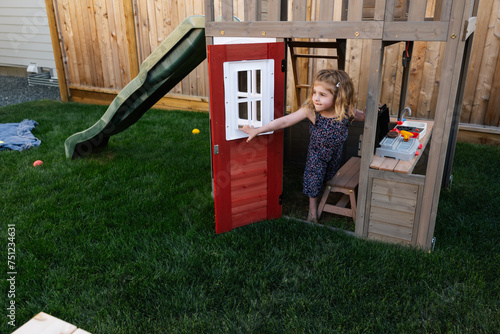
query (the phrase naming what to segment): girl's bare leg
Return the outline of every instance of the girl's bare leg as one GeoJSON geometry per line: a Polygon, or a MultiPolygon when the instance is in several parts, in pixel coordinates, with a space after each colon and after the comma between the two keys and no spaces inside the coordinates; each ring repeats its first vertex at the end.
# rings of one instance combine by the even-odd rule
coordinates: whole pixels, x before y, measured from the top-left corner
{"type": "Polygon", "coordinates": [[[317,208],[318,210],[317,198],[309,198],[309,211],[307,221],[310,221],[317,222],[318,218],[317,208]]]}

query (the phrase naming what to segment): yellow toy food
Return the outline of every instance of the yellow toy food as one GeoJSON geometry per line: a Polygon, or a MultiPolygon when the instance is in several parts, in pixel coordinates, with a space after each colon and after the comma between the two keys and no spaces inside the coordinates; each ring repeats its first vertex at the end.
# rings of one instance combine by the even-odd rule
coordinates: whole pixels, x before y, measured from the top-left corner
{"type": "Polygon", "coordinates": [[[404,141],[408,141],[410,137],[411,138],[413,135],[413,133],[406,131],[400,131],[400,134],[403,136],[404,140],[404,141]]]}

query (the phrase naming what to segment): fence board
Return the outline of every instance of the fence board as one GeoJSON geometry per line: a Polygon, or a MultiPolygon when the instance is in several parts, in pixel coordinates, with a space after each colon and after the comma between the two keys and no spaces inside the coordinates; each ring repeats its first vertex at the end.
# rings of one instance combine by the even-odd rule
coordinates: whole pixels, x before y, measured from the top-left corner
{"type": "Polygon", "coordinates": [[[485,46],[481,63],[481,67],[479,72],[477,85],[474,96],[473,105],[477,110],[472,114],[469,122],[476,124],[485,124],[486,111],[491,94],[491,86],[494,79],[495,69],[500,48],[500,1],[495,1],[492,8],[488,26],[487,35],[485,41],[485,46]]]}
{"type": "MultiPolygon", "coordinates": [[[[135,73],[130,62],[141,63],[178,25],[185,17],[195,14],[204,14],[205,6],[214,12],[216,18],[229,9],[221,5],[222,0],[207,4],[201,0],[130,0],[131,5],[125,7],[121,0],[103,0],[83,1],[55,0],[66,63],[67,85],[73,85],[118,90],[124,87],[135,73]],[[135,47],[130,43],[135,32],[135,47]]],[[[462,108],[461,121],[498,126],[500,115],[498,96],[500,76],[498,53],[498,26],[493,17],[498,11],[499,2],[494,0],[481,0],[462,108]]],[[[441,77],[441,68],[445,43],[421,41],[421,48],[416,48],[412,68],[411,92],[409,96],[415,116],[433,119],[441,77]]],[[[341,20],[346,14],[341,9],[346,0],[289,0],[288,21],[295,16],[294,22],[283,22],[280,31],[270,25],[266,31],[269,36],[285,37],[290,33],[313,39],[307,32],[309,27],[304,20],[321,21],[341,20]]],[[[364,108],[366,97],[366,71],[363,67],[369,58],[370,42],[359,38],[381,38],[374,33],[375,29],[366,29],[368,21],[355,26],[343,21],[335,30],[335,34],[340,34],[347,39],[346,70],[354,81],[357,97],[357,108],[364,108]],[[359,30],[360,36],[355,37],[353,33],[359,30]]],[[[385,48],[383,80],[380,102],[387,104],[393,115],[397,113],[400,94],[402,42],[385,48]]],[[[358,0],[349,2],[349,19],[369,21],[385,12],[386,21],[400,21],[405,18],[407,1],[358,0]]],[[[439,18],[449,19],[452,0],[429,0],[423,2],[409,1],[409,20],[421,20],[433,17],[436,22],[416,22],[418,29],[436,30],[436,39],[442,39],[448,32],[439,30],[443,24],[439,18]]],[[[277,20],[279,13],[280,0],[249,1],[237,0],[225,0],[232,8],[232,12],[239,17],[248,19],[251,11],[254,19],[277,20]]],[[[208,70],[205,62],[174,88],[171,92],[205,98],[208,94],[208,70]]],[[[302,59],[300,73],[301,83],[310,83],[314,73],[323,68],[337,68],[336,60],[326,59],[302,59]]],[[[228,24],[225,28],[225,34],[256,34],[253,26],[235,26],[228,24]]],[[[336,50],[304,49],[303,52],[329,56],[336,55],[336,50]]],[[[387,34],[392,26],[401,34],[398,24],[404,22],[392,22],[384,27],[387,34]]],[[[293,105],[293,89],[288,89],[288,106],[293,105]]],[[[325,25],[323,38],[331,38],[331,30],[325,25]]],[[[410,37],[419,38],[417,30],[405,32],[410,37]]],[[[401,35],[393,38],[396,42],[401,35]]],[[[289,81],[288,86],[295,84],[289,81]]]]}
{"type": "Polygon", "coordinates": [[[498,57],[495,72],[494,79],[491,91],[490,98],[486,112],[485,121],[485,125],[496,126],[500,126],[500,78],[500,57],[498,57]]]}
{"type": "Polygon", "coordinates": [[[481,0],[481,5],[478,10],[478,23],[475,30],[471,54],[469,64],[462,105],[461,122],[465,123],[469,123],[471,119],[471,115],[473,114],[473,106],[475,90],[478,84],[478,80],[484,51],[484,47],[487,36],[488,28],[487,24],[483,23],[489,15],[495,0],[481,0]]]}

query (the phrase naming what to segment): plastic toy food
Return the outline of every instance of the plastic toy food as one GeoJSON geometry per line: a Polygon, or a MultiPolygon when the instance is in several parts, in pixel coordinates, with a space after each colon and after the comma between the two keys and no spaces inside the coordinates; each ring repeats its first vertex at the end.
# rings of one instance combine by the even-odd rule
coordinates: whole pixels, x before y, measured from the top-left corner
{"type": "Polygon", "coordinates": [[[36,160],[33,164],[34,167],[37,167],[43,165],[43,161],[39,160],[36,160]]]}
{"type": "Polygon", "coordinates": [[[410,137],[411,138],[413,135],[413,133],[405,131],[400,131],[400,134],[404,137],[404,141],[408,141],[410,137]]]}

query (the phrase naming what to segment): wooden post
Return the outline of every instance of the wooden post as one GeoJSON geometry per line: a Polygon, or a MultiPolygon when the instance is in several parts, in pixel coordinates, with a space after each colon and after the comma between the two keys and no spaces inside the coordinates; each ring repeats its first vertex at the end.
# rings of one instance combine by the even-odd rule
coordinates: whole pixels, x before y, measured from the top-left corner
{"type": "MultiPolygon", "coordinates": [[[[378,104],[380,95],[384,49],[382,39],[372,40],[368,79],[368,88],[366,106],[366,111],[361,152],[360,175],[359,180],[356,217],[355,226],[355,235],[366,237],[368,232],[369,216],[369,212],[366,211],[368,194],[371,190],[369,188],[369,178],[368,174],[369,168],[373,154],[373,149],[375,141],[378,113],[378,104]]],[[[360,8],[356,11],[348,11],[348,16],[350,20],[362,20],[362,2],[360,8]]],[[[386,9],[379,1],[377,6],[376,20],[383,20],[382,13],[386,13],[386,9]]],[[[360,6],[360,3],[355,4],[360,6]]]]}
{"type": "Polygon", "coordinates": [[[377,124],[378,112],[378,105],[380,93],[383,59],[383,47],[382,40],[373,40],[372,42],[370,62],[368,82],[368,89],[362,146],[361,151],[361,159],[358,197],[357,202],[357,208],[355,227],[355,234],[361,236],[366,237],[368,233],[369,215],[366,211],[368,194],[371,191],[368,186],[369,182],[369,178],[368,174],[369,168],[373,154],[377,124]]]}
{"type": "MultiPolygon", "coordinates": [[[[465,11],[465,2],[470,3],[470,0],[455,0],[451,6],[450,21],[444,57],[441,83],[437,104],[432,137],[423,194],[423,200],[417,236],[417,246],[426,249],[430,248],[434,231],[445,160],[448,146],[449,134],[460,73],[463,54],[463,46],[464,42],[460,38],[468,11],[465,11]]],[[[441,13],[442,17],[447,15],[447,13],[441,13]]]]}
{"type": "Polygon", "coordinates": [[[67,102],[69,101],[69,92],[67,83],[66,72],[63,60],[63,58],[60,46],[57,22],[54,4],[52,0],[45,0],[46,9],[52,44],[55,62],[61,99],[62,101],[67,102]]]}

